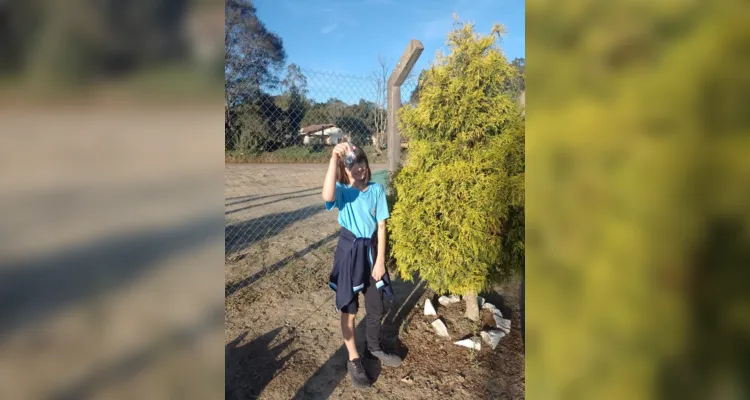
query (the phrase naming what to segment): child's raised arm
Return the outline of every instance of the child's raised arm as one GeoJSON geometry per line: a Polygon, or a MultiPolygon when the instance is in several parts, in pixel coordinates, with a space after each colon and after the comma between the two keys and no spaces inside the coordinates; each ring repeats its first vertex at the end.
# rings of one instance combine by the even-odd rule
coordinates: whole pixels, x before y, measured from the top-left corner
{"type": "Polygon", "coordinates": [[[335,201],[335,192],[337,177],[336,175],[339,161],[343,158],[348,148],[348,144],[344,143],[340,143],[334,147],[329,165],[323,186],[322,197],[325,202],[331,202],[335,201]]]}

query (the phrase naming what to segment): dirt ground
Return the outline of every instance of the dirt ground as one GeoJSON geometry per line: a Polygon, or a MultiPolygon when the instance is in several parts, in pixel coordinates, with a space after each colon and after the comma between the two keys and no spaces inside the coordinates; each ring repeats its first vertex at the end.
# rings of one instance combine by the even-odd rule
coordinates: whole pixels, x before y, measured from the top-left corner
{"type": "MultiPolygon", "coordinates": [[[[338,232],[335,211],[326,212],[319,195],[326,165],[228,165],[225,169],[226,269],[225,364],[227,399],[324,399],[328,398],[399,399],[457,398],[462,399],[524,399],[524,352],[520,333],[518,282],[510,283],[483,295],[512,321],[512,330],[494,351],[486,344],[477,352],[452,344],[478,328],[462,317],[463,303],[445,307],[437,306],[437,296],[427,289],[424,282],[394,280],[395,299],[387,302],[383,325],[384,346],[402,355],[405,362],[397,369],[381,368],[377,362],[368,361],[365,366],[376,381],[371,389],[363,391],[354,390],[346,374],[346,353],[340,334],[339,317],[334,308],[333,293],[326,285],[338,232]],[[430,297],[447,323],[452,340],[437,338],[429,325],[434,318],[422,316],[423,303],[430,297]]],[[[363,345],[363,312],[357,317],[357,339],[360,349],[363,345]]],[[[385,166],[372,166],[376,170],[385,166]]]]}

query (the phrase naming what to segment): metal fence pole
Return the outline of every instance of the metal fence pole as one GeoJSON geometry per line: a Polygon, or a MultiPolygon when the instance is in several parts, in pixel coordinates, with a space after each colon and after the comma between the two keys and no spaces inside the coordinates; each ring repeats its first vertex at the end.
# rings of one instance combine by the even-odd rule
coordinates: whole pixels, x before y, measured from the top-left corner
{"type": "Polygon", "coordinates": [[[397,111],[401,104],[401,97],[400,88],[423,51],[424,47],[420,41],[412,39],[408,45],[394,69],[388,81],[387,93],[387,119],[388,155],[388,167],[391,174],[399,168],[401,147],[400,138],[397,121],[397,111]]]}

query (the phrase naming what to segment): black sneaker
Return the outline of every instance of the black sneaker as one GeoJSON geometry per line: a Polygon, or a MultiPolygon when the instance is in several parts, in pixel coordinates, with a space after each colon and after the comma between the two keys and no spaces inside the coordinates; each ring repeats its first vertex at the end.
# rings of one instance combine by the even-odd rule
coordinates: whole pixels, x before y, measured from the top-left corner
{"type": "Polygon", "coordinates": [[[397,367],[401,365],[402,359],[398,356],[394,354],[387,353],[380,349],[373,351],[368,350],[368,355],[369,355],[380,360],[382,364],[391,367],[397,367]]]}
{"type": "Polygon", "coordinates": [[[348,372],[351,378],[353,386],[356,388],[361,389],[369,388],[371,385],[370,379],[367,374],[362,365],[360,357],[356,359],[347,362],[347,366],[348,372]]]}

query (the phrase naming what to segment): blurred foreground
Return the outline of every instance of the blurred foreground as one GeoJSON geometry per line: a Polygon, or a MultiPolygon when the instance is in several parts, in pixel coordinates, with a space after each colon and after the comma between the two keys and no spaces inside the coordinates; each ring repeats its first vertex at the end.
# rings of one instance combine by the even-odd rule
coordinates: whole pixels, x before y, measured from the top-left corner
{"type": "Polygon", "coordinates": [[[527,1],[528,42],[527,163],[527,394],[529,398],[614,399],[681,398],[741,399],[750,396],[747,361],[750,354],[750,301],[747,285],[750,280],[750,121],[748,117],[750,13],[746,3],[664,2],[554,3],[527,1]]]}
{"type": "Polygon", "coordinates": [[[222,144],[220,138],[221,108],[204,106],[183,111],[130,106],[114,109],[90,108],[11,108],[0,112],[4,137],[0,152],[3,167],[1,204],[3,213],[0,277],[0,398],[88,398],[117,393],[124,398],[212,398],[223,386],[222,328],[223,318],[223,224],[221,202],[223,198],[222,144]]]}
{"type": "Polygon", "coordinates": [[[223,11],[218,2],[156,1],[55,2],[13,1],[0,4],[0,60],[1,187],[0,260],[0,399],[144,398],[216,398],[223,390],[223,231],[222,62],[223,11]]]}

